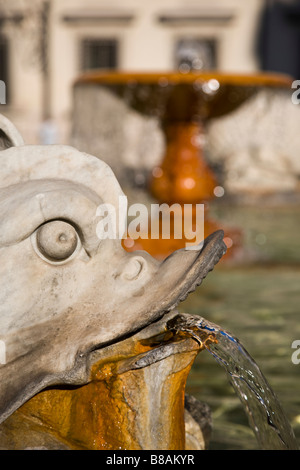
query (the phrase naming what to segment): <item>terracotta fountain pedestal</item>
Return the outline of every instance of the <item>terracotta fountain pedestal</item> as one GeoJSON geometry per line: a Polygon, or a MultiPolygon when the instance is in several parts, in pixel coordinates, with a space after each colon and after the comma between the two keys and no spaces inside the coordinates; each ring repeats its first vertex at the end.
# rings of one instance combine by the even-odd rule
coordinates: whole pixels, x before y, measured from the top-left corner
{"type": "MultiPolygon", "coordinates": [[[[159,204],[180,204],[178,214],[166,212],[165,217],[171,217],[171,226],[183,224],[184,204],[192,205],[192,225],[188,231],[201,231],[195,239],[203,238],[217,229],[223,229],[225,233],[225,240],[228,250],[224,258],[232,258],[242,247],[242,230],[238,227],[224,226],[209,215],[209,203],[214,199],[223,195],[224,191],[208,161],[205,154],[205,129],[207,120],[225,115],[233,111],[263,87],[282,88],[291,86],[291,77],[275,74],[237,75],[216,72],[194,73],[148,73],[104,72],[95,71],[82,75],[76,82],[75,87],[87,87],[93,84],[106,89],[110,92],[125,100],[128,106],[145,115],[158,117],[165,136],[166,150],[160,165],[154,167],[149,185],[149,191],[159,204]],[[196,204],[204,204],[204,225],[196,227],[195,208],[196,204]]],[[[150,233],[142,233],[139,239],[125,239],[122,246],[130,252],[141,248],[158,258],[165,258],[175,250],[186,246],[187,240],[184,236],[177,238],[174,227],[168,240],[161,236],[153,238],[150,233]]],[[[162,210],[161,218],[163,221],[164,215],[162,210]]]]}

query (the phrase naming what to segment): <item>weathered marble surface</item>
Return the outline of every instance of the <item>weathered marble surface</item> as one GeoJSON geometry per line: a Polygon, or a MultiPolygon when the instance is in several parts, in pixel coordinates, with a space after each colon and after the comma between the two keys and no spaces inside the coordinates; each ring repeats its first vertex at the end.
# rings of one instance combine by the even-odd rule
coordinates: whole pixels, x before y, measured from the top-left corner
{"type": "MultiPolygon", "coordinates": [[[[91,359],[96,353],[105,354],[109,347],[134,334],[161,318],[197,287],[225,252],[222,232],[217,232],[206,239],[202,250],[179,250],[161,263],[144,252],[127,253],[122,247],[119,239],[99,239],[96,232],[98,220],[96,212],[100,203],[114,204],[118,214],[118,199],[123,193],[111,169],[99,159],[67,146],[26,146],[18,139],[15,146],[9,132],[3,129],[5,141],[12,145],[0,152],[0,200],[1,224],[0,237],[1,277],[0,300],[0,338],[6,349],[5,363],[0,364],[1,385],[0,392],[0,422],[4,423],[26,402],[46,388],[87,385],[91,380],[91,359]]],[[[15,429],[22,429],[19,422],[15,429]]]]}
{"type": "MultiPolygon", "coordinates": [[[[72,126],[72,145],[76,148],[92,154],[105,161],[113,170],[118,180],[123,184],[131,186],[139,185],[144,186],[146,177],[161,160],[165,150],[165,138],[158,118],[154,116],[146,116],[134,110],[128,105],[126,100],[116,96],[104,87],[94,86],[85,87],[74,87],[74,108],[72,126]],[[89,106],[92,101],[93,106],[89,106]]],[[[130,101],[130,89],[128,89],[128,98],[130,101]]]]}
{"type": "Polygon", "coordinates": [[[222,182],[227,192],[235,195],[246,194],[257,194],[299,191],[300,161],[299,157],[300,145],[298,126],[300,115],[300,106],[292,103],[292,90],[277,91],[265,89],[249,100],[238,109],[226,116],[211,121],[208,127],[207,142],[207,152],[212,162],[222,166],[222,182]]]}

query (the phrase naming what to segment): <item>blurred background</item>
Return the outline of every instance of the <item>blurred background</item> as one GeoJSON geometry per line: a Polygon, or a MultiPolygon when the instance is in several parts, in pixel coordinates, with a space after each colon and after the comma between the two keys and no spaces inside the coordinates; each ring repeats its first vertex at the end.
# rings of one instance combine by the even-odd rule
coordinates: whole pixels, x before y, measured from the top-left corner
{"type": "MultiPolygon", "coordinates": [[[[157,86],[160,91],[172,86],[168,74],[175,73],[183,77],[193,73],[196,81],[191,86],[213,111],[200,116],[201,124],[196,144],[215,178],[214,193],[208,198],[209,214],[219,227],[228,227],[228,249],[236,249],[180,307],[181,311],[201,315],[235,334],[257,362],[279,397],[297,435],[300,440],[300,366],[292,363],[292,342],[300,338],[299,314],[300,310],[300,109],[295,81],[300,79],[300,0],[163,0],[0,0],[0,79],[6,83],[6,104],[1,105],[0,111],[14,123],[28,144],[71,144],[106,161],[113,168],[130,202],[143,201],[147,204],[157,200],[149,190],[149,178],[160,176],[166,148],[166,137],[162,127],[160,109],[146,114],[141,107],[132,106],[134,96],[148,103],[156,100],[147,88],[140,86],[136,79],[130,79],[122,91],[109,88],[110,83],[80,82],[80,77],[91,71],[98,73],[160,73],[157,86]],[[222,74],[232,77],[230,83],[223,84],[222,74]],[[240,76],[248,76],[246,92],[240,76]],[[270,77],[266,82],[261,79],[262,75],[270,77]],[[226,111],[217,113],[218,106],[226,111]]],[[[210,405],[213,415],[212,449],[256,449],[256,444],[243,409],[219,366],[204,352],[195,361],[186,390],[210,405]]],[[[195,177],[191,185],[198,184],[195,177]]]]}

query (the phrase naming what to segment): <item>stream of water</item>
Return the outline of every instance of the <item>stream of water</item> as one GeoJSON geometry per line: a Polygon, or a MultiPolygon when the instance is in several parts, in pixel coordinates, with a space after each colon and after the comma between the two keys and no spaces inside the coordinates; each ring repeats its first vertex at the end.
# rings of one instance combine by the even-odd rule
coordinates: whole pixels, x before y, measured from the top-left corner
{"type": "Polygon", "coordinates": [[[254,433],[260,448],[266,450],[298,450],[298,445],[291,426],[276,396],[258,366],[237,338],[201,317],[180,315],[172,320],[170,327],[179,332],[191,335],[195,339],[204,347],[225,370],[233,387],[244,407],[251,427],[254,433]]]}

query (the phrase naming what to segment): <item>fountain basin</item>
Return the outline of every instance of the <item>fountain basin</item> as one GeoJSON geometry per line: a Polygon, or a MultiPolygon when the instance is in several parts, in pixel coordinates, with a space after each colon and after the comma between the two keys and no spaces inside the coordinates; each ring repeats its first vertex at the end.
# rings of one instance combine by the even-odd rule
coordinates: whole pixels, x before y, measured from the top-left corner
{"type": "Polygon", "coordinates": [[[176,122],[189,121],[194,117],[198,116],[205,119],[219,117],[234,110],[248,98],[252,96],[258,88],[265,87],[283,88],[291,87],[292,79],[288,76],[280,74],[229,74],[211,71],[202,73],[190,72],[185,74],[173,72],[142,73],[92,71],[82,74],[75,82],[74,87],[87,86],[93,84],[104,86],[124,99],[129,105],[143,113],[159,116],[163,121],[176,122]]]}
{"type": "MultiPolygon", "coordinates": [[[[263,88],[282,89],[291,87],[292,78],[279,74],[229,74],[211,71],[203,73],[190,72],[185,74],[173,72],[148,73],[104,72],[95,71],[86,73],[78,78],[74,85],[77,116],[80,115],[80,93],[92,87],[96,87],[93,95],[96,99],[97,88],[104,90],[121,100],[131,109],[145,116],[149,116],[158,120],[164,135],[165,147],[160,163],[154,162],[148,184],[149,193],[160,203],[175,204],[205,204],[205,217],[204,236],[220,228],[224,230],[228,250],[225,258],[240,255],[243,235],[240,228],[222,226],[216,221],[210,219],[208,202],[214,198],[222,188],[215,172],[210,165],[205,151],[206,125],[210,119],[223,116],[233,111],[263,88]]],[[[164,258],[174,250],[185,246],[186,239],[174,240],[173,236],[169,243],[160,237],[159,240],[151,240],[151,236],[142,235],[140,240],[125,240],[124,247],[130,251],[145,249],[155,257],[164,258]]],[[[85,135],[80,129],[80,116],[75,127],[81,135],[82,140],[90,141],[96,138],[90,129],[85,135]]],[[[93,110],[93,120],[100,116],[102,111],[93,110]]],[[[122,167],[122,154],[116,166],[122,167]]],[[[113,117],[117,123],[119,118],[116,113],[113,117]]],[[[148,160],[152,160],[150,151],[148,160]]]]}

